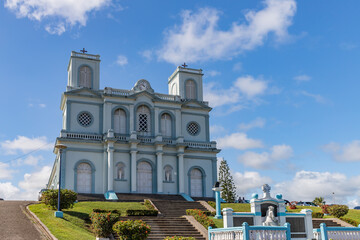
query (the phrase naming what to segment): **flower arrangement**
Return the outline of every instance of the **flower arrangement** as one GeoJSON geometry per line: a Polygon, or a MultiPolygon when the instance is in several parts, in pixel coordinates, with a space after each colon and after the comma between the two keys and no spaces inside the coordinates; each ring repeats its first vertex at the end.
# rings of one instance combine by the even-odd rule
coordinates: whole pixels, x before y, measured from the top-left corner
{"type": "Polygon", "coordinates": [[[191,215],[192,216],[201,224],[207,229],[209,226],[214,227],[215,225],[214,221],[210,218],[202,211],[198,209],[187,209],[186,211],[187,215],[191,215]]]}
{"type": "Polygon", "coordinates": [[[118,222],[114,224],[113,229],[118,235],[120,240],[146,240],[151,231],[151,227],[143,221],[141,220],[128,220],[126,221],[118,221],[118,222]]]}

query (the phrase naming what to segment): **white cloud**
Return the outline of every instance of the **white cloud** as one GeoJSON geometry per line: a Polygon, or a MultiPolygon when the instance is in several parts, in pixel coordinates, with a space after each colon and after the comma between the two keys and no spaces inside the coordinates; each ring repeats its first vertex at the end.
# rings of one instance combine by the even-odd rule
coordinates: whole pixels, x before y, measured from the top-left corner
{"type": "Polygon", "coordinates": [[[229,89],[220,89],[217,85],[216,83],[210,82],[212,83],[204,84],[204,99],[208,101],[211,107],[219,107],[225,105],[238,103],[241,99],[239,91],[232,87],[229,89]]]}
{"type": "Polygon", "coordinates": [[[12,174],[14,171],[10,169],[9,168],[9,164],[1,162],[0,163],[0,179],[10,179],[12,178],[12,174]]]}
{"type": "Polygon", "coordinates": [[[112,0],[64,0],[60,1],[56,0],[5,0],[5,7],[14,12],[18,18],[28,18],[32,20],[41,21],[45,19],[53,20],[53,23],[47,25],[45,28],[50,34],[57,34],[59,35],[65,32],[65,25],[73,26],[78,24],[82,26],[86,25],[88,14],[93,11],[96,11],[110,4],[112,0]]]}
{"type": "Polygon", "coordinates": [[[238,127],[240,130],[245,131],[255,128],[263,128],[265,126],[266,120],[262,118],[257,118],[252,121],[248,123],[240,123],[238,127]]]}
{"type": "Polygon", "coordinates": [[[355,140],[351,142],[342,146],[340,144],[334,143],[333,142],[323,146],[323,150],[332,154],[335,160],[342,162],[356,162],[360,161],[360,140],[355,140]]]}
{"type": "Polygon", "coordinates": [[[222,74],[218,71],[214,70],[209,70],[211,71],[208,71],[204,74],[209,76],[211,77],[214,77],[222,74]]]}
{"type": "Polygon", "coordinates": [[[227,131],[225,129],[223,126],[219,125],[211,125],[210,128],[210,133],[213,134],[221,134],[227,131]]]}
{"type": "Polygon", "coordinates": [[[19,182],[19,187],[25,191],[21,193],[21,199],[32,200],[36,200],[37,198],[38,192],[43,188],[45,188],[51,172],[52,167],[48,166],[44,166],[39,172],[35,172],[30,174],[26,173],[24,176],[24,180],[19,182]]]}
{"type": "Polygon", "coordinates": [[[153,56],[153,51],[151,50],[146,50],[140,53],[145,59],[149,61],[150,60],[152,60],[153,56]]]}
{"type": "Polygon", "coordinates": [[[233,71],[242,71],[243,70],[243,66],[242,62],[239,62],[235,63],[233,67],[233,71]]]}
{"type": "Polygon", "coordinates": [[[23,136],[17,136],[17,138],[13,140],[7,140],[3,142],[0,142],[0,147],[4,150],[6,154],[15,154],[19,151],[26,153],[39,149],[44,150],[51,150],[53,147],[51,143],[46,140],[48,139],[44,136],[34,138],[30,138],[23,136]]]}
{"type": "Polygon", "coordinates": [[[274,160],[282,160],[291,158],[293,155],[293,150],[291,146],[283,144],[284,145],[276,145],[272,147],[272,149],[271,158],[274,160]]]}
{"type": "Polygon", "coordinates": [[[258,11],[249,10],[245,15],[245,23],[232,22],[230,30],[220,30],[218,24],[221,14],[217,9],[211,8],[202,8],[197,12],[193,12],[188,10],[181,12],[182,24],[169,29],[166,33],[164,46],[158,52],[159,58],[171,63],[179,64],[185,61],[190,63],[192,62],[223,59],[228,59],[238,55],[245,51],[251,50],[264,44],[265,39],[271,34],[275,37],[275,41],[280,42],[285,41],[288,37],[287,29],[292,23],[292,19],[296,11],[296,4],[295,0],[263,0],[264,8],[258,11]]]}
{"type": "Polygon", "coordinates": [[[299,75],[294,77],[293,79],[298,82],[306,82],[311,80],[312,78],[309,76],[305,74],[301,75],[299,75]]]}
{"type": "Polygon", "coordinates": [[[234,134],[223,136],[225,137],[219,138],[217,139],[217,143],[220,149],[221,148],[233,148],[241,150],[251,149],[258,148],[262,148],[263,144],[261,140],[252,139],[247,137],[248,136],[244,133],[232,133],[234,134]]]}
{"type": "Polygon", "coordinates": [[[124,65],[128,64],[128,60],[126,56],[122,55],[119,55],[117,58],[117,59],[116,63],[120,66],[124,66],[124,65]]]}
{"type": "Polygon", "coordinates": [[[241,173],[236,171],[233,175],[235,185],[236,185],[237,190],[237,194],[240,196],[246,196],[244,195],[253,193],[250,191],[252,191],[260,189],[263,184],[270,184],[273,182],[271,178],[262,176],[257,172],[247,172],[241,173]]]}
{"type": "Polygon", "coordinates": [[[249,151],[246,152],[238,157],[238,161],[246,166],[251,167],[257,169],[267,169],[275,167],[277,162],[282,160],[286,160],[290,159],[293,155],[293,150],[291,146],[286,145],[282,144],[284,145],[275,145],[271,148],[271,152],[264,152],[260,153],[249,151]]]}
{"type": "Polygon", "coordinates": [[[24,159],[21,158],[16,160],[12,162],[12,166],[16,166],[16,167],[25,165],[36,166],[38,165],[39,161],[44,160],[43,156],[40,155],[38,156],[29,155],[24,159]]]}
{"type": "Polygon", "coordinates": [[[279,192],[282,192],[285,199],[292,200],[301,201],[312,201],[316,197],[321,196],[325,198],[326,202],[330,204],[333,203],[333,196],[336,203],[347,203],[347,198],[350,197],[359,196],[360,190],[358,183],[360,179],[360,176],[352,178],[347,178],[346,175],[340,173],[320,172],[304,171],[304,170],[296,173],[293,179],[289,181],[281,182],[275,185],[274,189],[279,192]]]}
{"type": "Polygon", "coordinates": [[[46,104],[39,104],[39,107],[44,108],[46,107],[46,104]]]}
{"type": "Polygon", "coordinates": [[[255,79],[254,77],[247,75],[248,76],[240,77],[236,80],[236,81],[234,85],[244,94],[248,97],[251,98],[264,93],[267,88],[267,83],[264,81],[260,79],[255,79]]]}
{"type": "Polygon", "coordinates": [[[306,91],[302,91],[299,93],[305,96],[309,97],[313,99],[318,103],[324,104],[327,103],[327,99],[326,99],[322,96],[319,94],[313,94],[306,91]]]}
{"type": "Polygon", "coordinates": [[[14,186],[13,186],[11,182],[7,182],[3,183],[0,182],[0,198],[2,198],[6,200],[12,199],[16,198],[16,196],[20,191],[20,189],[14,186]]]}

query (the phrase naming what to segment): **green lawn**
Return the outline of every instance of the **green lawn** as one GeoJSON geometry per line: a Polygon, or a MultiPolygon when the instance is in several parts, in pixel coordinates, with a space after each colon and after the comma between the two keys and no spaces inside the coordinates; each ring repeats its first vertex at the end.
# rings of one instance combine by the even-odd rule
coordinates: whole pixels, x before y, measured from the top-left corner
{"type": "Polygon", "coordinates": [[[344,217],[345,218],[347,218],[360,222],[360,210],[353,209],[349,209],[348,215],[347,213],[344,217]]]}
{"type": "Polygon", "coordinates": [[[221,203],[221,209],[226,208],[231,208],[235,211],[233,212],[249,212],[251,211],[250,204],[244,203],[221,203]]]}
{"type": "Polygon", "coordinates": [[[92,210],[97,208],[102,209],[113,210],[117,209],[124,216],[127,209],[146,209],[146,207],[140,203],[136,202],[130,202],[132,203],[124,202],[79,202],[74,205],[74,208],[65,210],[63,210],[64,215],[64,219],[56,218],[54,216],[54,211],[49,209],[43,204],[37,204],[29,206],[29,209],[38,216],[38,217],[48,228],[54,236],[61,240],[80,240],[95,239],[89,228],[90,224],[89,215],[92,211],[92,210]]]}

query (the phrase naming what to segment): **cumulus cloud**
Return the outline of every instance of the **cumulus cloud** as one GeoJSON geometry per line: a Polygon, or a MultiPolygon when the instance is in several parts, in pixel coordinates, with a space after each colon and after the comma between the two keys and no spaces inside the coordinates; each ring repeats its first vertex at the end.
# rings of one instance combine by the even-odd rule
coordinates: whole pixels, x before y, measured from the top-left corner
{"type": "Polygon", "coordinates": [[[237,194],[240,196],[244,196],[247,194],[251,194],[253,190],[254,191],[259,190],[260,187],[264,184],[270,184],[273,182],[271,178],[262,176],[257,172],[245,172],[243,173],[239,172],[235,172],[233,175],[235,186],[236,184],[237,194]]]}
{"type": "Polygon", "coordinates": [[[20,189],[14,186],[13,186],[11,182],[7,182],[3,183],[0,182],[0,198],[2,198],[6,200],[13,199],[20,191],[20,189]]]}
{"type": "Polygon", "coordinates": [[[284,145],[275,145],[272,147],[270,152],[263,152],[259,153],[250,151],[248,151],[238,157],[238,161],[245,165],[246,166],[251,167],[257,169],[267,169],[275,166],[274,164],[279,161],[283,160],[287,160],[291,158],[293,155],[293,150],[291,146],[283,144],[284,145]]]}
{"type": "Polygon", "coordinates": [[[89,13],[100,9],[111,4],[111,0],[64,0],[60,1],[56,0],[5,0],[5,7],[15,13],[18,18],[28,18],[32,20],[41,21],[45,19],[50,19],[55,21],[50,24],[46,25],[45,29],[51,34],[61,35],[66,29],[66,24],[71,26],[78,25],[85,26],[86,24],[89,13]]]}
{"type": "MultiPolygon", "coordinates": [[[[265,94],[268,89],[267,82],[261,78],[256,78],[250,75],[246,75],[238,78],[228,89],[223,89],[217,83],[213,82],[208,83],[204,85],[204,99],[208,101],[211,107],[219,107],[227,105],[231,105],[231,107],[236,107],[235,110],[239,110],[253,103],[257,104],[260,102],[258,96],[265,94]]],[[[268,92],[272,94],[274,92],[268,92]]]]}
{"type": "Polygon", "coordinates": [[[356,162],[360,161],[360,140],[355,140],[342,146],[340,144],[332,142],[323,146],[323,150],[332,154],[333,158],[338,161],[343,162],[356,162]]]}
{"type": "Polygon", "coordinates": [[[226,132],[225,128],[223,126],[219,125],[211,125],[210,128],[210,133],[213,134],[220,134],[226,132]]]}
{"type": "Polygon", "coordinates": [[[13,140],[8,140],[1,142],[0,141],[0,146],[5,152],[5,154],[17,154],[19,150],[20,151],[24,153],[27,153],[38,149],[45,150],[51,150],[53,146],[50,142],[48,142],[46,137],[44,136],[32,138],[29,138],[25,136],[16,136],[18,137],[13,140]]]}
{"type": "Polygon", "coordinates": [[[293,79],[299,83],[302,82],[306,82],[311,80],[312,78],[309,76],[305,74],[301,75],[299,75],[294,77],[293,79]]]}
{"type": "Polygon", "coordinates": [[[233,133],[233,134],[222,137],[217,139],[217,143],[220,149],[221,148],[233,148],[241,150],[251,149],[258,148],[262,148],[263,144],[261,140],[259,140],[248,138],[247,134],[243,133],[233,133]]]}
{"type": "Polygon", "coordinates": [[[358,185],[360,178],[359,176],[353,178],[349,178],[345,175],[340,173],[320,172],[306,171],[302,170],[302,171],[297,172],[292,180],[288,181],[281,182],[275,185],[274,190],[280,192],[282,192],[284,197],[289,200],[304,201],[312,201],[316,197],[320,196],[324,197],[327,203],[333,203],[333,197],[336,203],[348,203],[348,197],[352,197],[356,194],[359,198],[360,188],[358,185]]]}
{"type": "Polygon", "coordinates": [[[265,126],[266,120],[262,118],[257,118],[252,121],[248,123],[240,123],[238,127],[240,130],[245,131],[255,128],[263,128],[265,126]]]}
{"type": "Polygon", "coordinates": [[[267,83],[264,81],[259,79],[255,79],[255,78],[249,75],[242,77],[240,77],[236,80],[235,85],[243,94],[250,98],[263,94],[267,88],[267,83]]]}
{"type": "Polygon", "coordinates": [[[175,64],[179,64],[185,61],[190,63],[200,61],[227,59],[234,57],[245,51],[248,51],[264,44],[265,39],[271,34],[277,42],[285,41],[288,37],[288,28],[292,23],[292,19],[296,11],[296,4],[295,0],[264,0],[262,9],[257,11],[251,10],[245,14],[245,21],[241,23],[233,22],[228,30],[221,30],[218,24],[221,14],[221,12],[213,8],[204,8],[200,9],[196,12],[186,10],[181,13],[182,21],[181,25],[170,28],[166,33],[164,44],[162,48],[157,52],[159,59],[175,64]]]}
{"type": "Polygon", "coordinates": [[[126,56],[122,55],[120,55],[117,57],[116,64],[120,66],[124,66],[124,65],[128,64],[128,60],[126,56]]]}
{"type": "Polygon", "coordinates": [[[37,156],[30,155],[25,158],[21,158],[16,160],[12,162],[12,166],[17,166],[15,167],[26,165],[33,166],[37,166],[39,162],[40,161],[45,159],[41,155],[37,156]]]}
{"type": "Polygon", "coordinates": [[[14,171],[10,169],[9,168],[9,164],[1,162],[0,163],[0,179],[10,179],[12,178],[12,174],[14,171]]]}
{"type": "Polygon", "coordinates": [[[36,200],[37,198],[38,192],[43,188],[45,188],[51,172],[52,167],[48,166],[43,166],[40,171],[32,173],[31,174],[27,173],[24,176],[24,180],[19,182],[19,187],[24,190],[21,194],[20,198],[22,199],[31,200],[36,200]]]}

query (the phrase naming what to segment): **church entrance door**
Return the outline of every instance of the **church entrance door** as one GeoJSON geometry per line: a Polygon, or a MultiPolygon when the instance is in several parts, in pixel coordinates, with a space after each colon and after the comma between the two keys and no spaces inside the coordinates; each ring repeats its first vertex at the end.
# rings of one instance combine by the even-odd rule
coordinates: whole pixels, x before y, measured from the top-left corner
{"type": "Polygon", "coordinates": [[[202,181],[202,174],[200,170],[195,168],[191,170],[190,177],[190,182],[191,190],[190,195],[193,197],[201,197],[203,196],[202,181]]]}
{"type": "Polygon", "coordinates": [[[78,165],[77,170],[77,192],[80,193],[91,193],[91,177],[92,171],[91,166],[87,163],[82,163],[78,165]]]}
{"type": "Polygon", "coordinates": [[[142,193],[152,193],[152,168],[150,164],[146,162],[141,162],[138,164],[137,171],[137,192],[142,193]]]}

